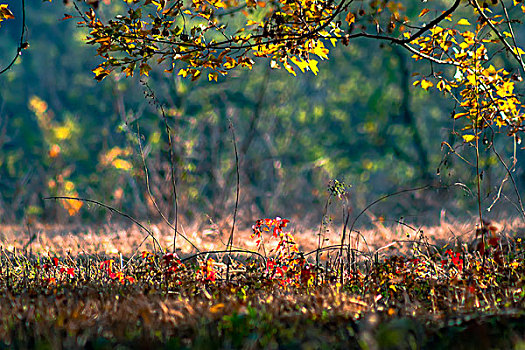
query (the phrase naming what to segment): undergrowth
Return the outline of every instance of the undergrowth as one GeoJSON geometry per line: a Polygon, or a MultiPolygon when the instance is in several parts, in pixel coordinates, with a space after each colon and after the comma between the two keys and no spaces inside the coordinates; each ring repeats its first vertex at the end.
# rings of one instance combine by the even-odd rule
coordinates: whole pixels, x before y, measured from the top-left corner
{"type": "Polygon", "coordinates": [[[504,236],[488,224],[479,230],[475,242],[456,242],[452,245],[438,246],[430,244],[421,231],[412,242],[409,253],[380,255],[377,251],[339,246],[320,247],[310,252],[301,251],[293,235],[285,230],[289,220],[277,218],[259,220],[254,224],[252,237],[258,249],[254,251],[233,248],[224,251],[200,252],[190,256],[180,257],[173,253],[144,251],[128,257],[84,255],[55,256],[2,249],[0,277],[0,344],[5,348],[113,348],[117,345],[130,348],[391,348],[506,348],[523,346],[525,337],[525,245],[521,238],[504,236]]]}

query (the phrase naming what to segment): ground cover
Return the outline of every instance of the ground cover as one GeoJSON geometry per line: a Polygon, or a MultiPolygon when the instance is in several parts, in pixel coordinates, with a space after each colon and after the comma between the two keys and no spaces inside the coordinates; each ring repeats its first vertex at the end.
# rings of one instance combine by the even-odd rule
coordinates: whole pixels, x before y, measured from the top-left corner
{"type": "Polygon", "coordinates": [[[443,222],[439,227],[414,228],[399,224],[387,227],[380,221],[376,226],[351,235],[350,246],[340,246],[340,229],[324,232],[295,228],[285,220],[277,218],[257,221],[251,229],[238,232],[230,254],[226,237],[214,228],[194,233],[187,229],[186,236],[201,252],[182,239],[175,254],[171,253],[171,233],[160,225],[152,228],[155,239],[134,228],[115,225],[95,228],[46,226],[6,226],[1,229],[0,312],[0,345],[4,348],[207,348],[352,348],[361,349],[522,348],[525,344],[525,247],[518,221],[489,224],[477,232],[473,225],[443,222]]]}

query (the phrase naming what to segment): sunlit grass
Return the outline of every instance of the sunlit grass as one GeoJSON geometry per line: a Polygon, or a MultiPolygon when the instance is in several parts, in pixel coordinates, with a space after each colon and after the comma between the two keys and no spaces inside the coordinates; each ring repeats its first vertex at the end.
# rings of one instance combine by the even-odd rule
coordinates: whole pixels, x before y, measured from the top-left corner
{"type": "MultiPolygon", "coordinates": [[[[468,347],[469,341],[484,347],[509,348],[524,340],[525,270],[525,242],[514,232],[492,229],[478,232],[478,239],[472,242],[474,235],[446,237],[430,240],[427,234],[418,230],[402,240],[394,230],[382,226],[370,231],[391,239],[381,245],[371,239],[367,246],[354,242],[349,253],[345,247],[327,244],[318,251],[303,249],[313,243],[291,233],[284,219],[262,219],[254,225],[252,234],[242,235],[243,247],[233,247],[231,255],[226,252],[219,236],[210,235],[206,240],[215,242],[214,251],[173,253],[156,250],[150,242],[143,243],[139,232],[113,227],[112,249],[103,249],[109,242],[104,234],[88,233],[90,248],[82,236],[55,235],[45,236],[45,229],[5,240],[1,250],[0,295],[0,336],[5,346],[30,347],[77,348],[81,347],[110,348],[117,344],[135,348],[139,341],[150,346],[218,348],[268,348],[309,345],[314,348],[359,348],[366,347],[395,348],[444,348],[458,340],[459,348],[468,347]],[[61,236],[60,244],[52,240],[61,236]]],[[[2,232],[9,238],[11,228],[2,232]]]]}

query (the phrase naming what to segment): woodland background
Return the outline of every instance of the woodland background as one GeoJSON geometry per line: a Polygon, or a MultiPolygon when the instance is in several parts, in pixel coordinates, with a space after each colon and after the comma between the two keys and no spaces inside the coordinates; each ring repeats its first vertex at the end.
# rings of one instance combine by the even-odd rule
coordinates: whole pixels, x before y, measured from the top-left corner
{"type": "MultiPolygon", "coordinates": [[[[278,216],[297,218],[303,223],[319,222],[328,194],[326,190],[330,181],[336,179],[352,186],[349,193],[350,205],[358,211],[385,193],[428,184],[441,188],[413,192],[384,201],[372,211],[374,217],[432,223],[444,215],[458,219],[476,216],[475,170],[440,143],[445,140],[468,160],[475,156],[472,147],[464,143],[452,118],[453,101],[439,94],[412,87],[411,72],[428,73],[432,67],[425,62],[419,66],[406,52],[389,44],[357,39],[348,46],[333,49],[329,60],[321,62],[319,74],[305,73],[295,77],[284,71],[270,69],[268,64],[260,64],[250,71],[238,70],[215,83],[201,79],[196,83],[154,67],[146,80],[173,124],[180,221],[205,223],[230,220],[235,203],[235,158],[229,121],[234,127],[240,161],[241,196],[239,205],[242,221],[252,223],[256,218],[278,216]]],[[[159,220],[158,214],[148,196],[140,147],[145,155],[152,193],[164,213],[173,213],[168,147],[161,112],[144,94],[146,89],[137,77],[129,78],[116,74],[97,84],[91,71],[99,62],[93,47],[85,46],[86,29],[76,27],[75,20],[61,20],[66,10],[62,4],[36,1],[26,7],[27,39],[30,45],[11,70],[0,76],[0,223],[18,222],[29,219],[58,223],[108,220],[110,214],[93,206],[73,207],[42,199],[47,196],[70,195],[101,201],[141,219],[159,220]]],[[[506,172],[494,154],[482,149],[480,163],[483,171],[482,202],[485,211],[494,201],[506,172]]],[[[519,190],[525,186],[524,153],[519,144],[503,134],[496,137],[495,143],[508,164],[512,164],[514,152],[519,163],[512,168],[519,190]]],[[[3,23],[0,33],[0,62],[4,65],[11,60],[20,37],[21,15],[3,23]]],[[[500,197],[488,217],[518,215],[509,202],[515,201],[512,187],[507,180],[500,197]]],[[[113,2],[107,9],[118,13],[120,2],[113,2]]],[[[18,13],[20,4],[13,2],[8,6],[18,13]]],[[[407,14],[419,10],[416,0],[413,9],[407,8],[407,14]]]]}

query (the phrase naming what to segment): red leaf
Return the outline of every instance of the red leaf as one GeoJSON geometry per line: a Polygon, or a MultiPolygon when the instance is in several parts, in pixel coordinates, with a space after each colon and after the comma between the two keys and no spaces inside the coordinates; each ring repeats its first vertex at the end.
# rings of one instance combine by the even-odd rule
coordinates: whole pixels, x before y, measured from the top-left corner
{"type": "Polygon", "coordinates": [[[499,237],[492,237],[491,239],[490,237],[488,244],[489,242],[489,245],[493,247],[497,247],[499,242],[499,237]]]}

